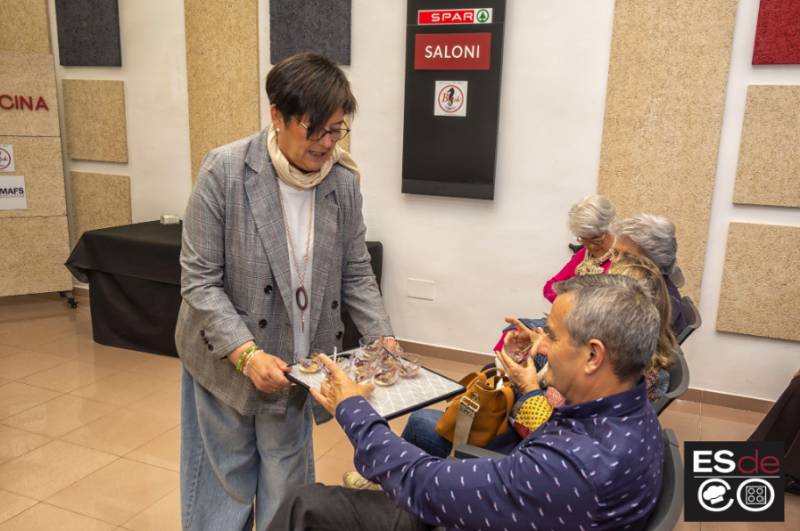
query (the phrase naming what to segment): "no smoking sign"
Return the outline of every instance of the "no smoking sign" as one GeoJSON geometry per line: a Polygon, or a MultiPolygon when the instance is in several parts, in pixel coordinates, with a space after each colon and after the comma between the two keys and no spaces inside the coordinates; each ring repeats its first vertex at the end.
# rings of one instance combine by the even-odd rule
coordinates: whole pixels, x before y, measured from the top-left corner
{"type": "Polygon", "coordinates": [[[468,81],[436,81],[435,88],[434,116],[448,116],[467,117],[467,107],[468,81]]]}

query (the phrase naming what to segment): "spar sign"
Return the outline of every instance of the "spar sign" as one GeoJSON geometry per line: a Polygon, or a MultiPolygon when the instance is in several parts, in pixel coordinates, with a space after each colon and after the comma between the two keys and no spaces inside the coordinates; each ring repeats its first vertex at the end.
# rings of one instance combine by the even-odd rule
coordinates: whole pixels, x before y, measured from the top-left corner
{"type": "Polygon", "coordinates": [[[492,8],[478,8],[474,9],[452,9],[430,10],[419,10],[417,16],[417,25],[439,25],[462,24],[486,24],[492,22],[492,8]]]}

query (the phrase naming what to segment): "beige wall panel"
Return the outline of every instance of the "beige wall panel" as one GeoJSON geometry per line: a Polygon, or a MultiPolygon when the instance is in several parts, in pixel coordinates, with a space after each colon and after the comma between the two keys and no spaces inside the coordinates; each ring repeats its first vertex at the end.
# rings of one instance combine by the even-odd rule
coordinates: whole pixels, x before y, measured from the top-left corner
{"type": "Polygon", "coordinates": [[[800,207],[800,110],[800,86],[770,86],[758,85],[748,87],[746,108],[739,157],[734,197],[734,203],[781,206],[788,207],[800,207]]]}
{"type": "Polygon", "coordinates": [[[716,330],[765,337],[800,341],[800,239],[800,227],[731,223],[729,231],[716,330]]]}
{"type": "Polygon", "coordinates": [[[202,158],[211,149],[251,134],[260,129],[259,92],[262,88],[259,81],[258,34],[258,0],[242,0],[234,3],[215,0],[184,0],[185,20],[192,180],[195,179],[202,158]]]}
{"type": "Polygon", "coordinates": [[[0,175],[21,175],[25,177],[27,210],[0,210],[0,218],[40,216],[62,216],[66,214],[65,205],[65,196],[60,137],[14,137],[0,136],[0,144],[11,144],[14,150],[15,166],[15,171],[0,173],[0,175]]]}
{"type": "Polygon", "coordinates": [[[47,0],[1,0],[0,5],[0,50],[49,54],[51,54],[47,0]]]}
{"type": "Polygon", "coordinates": [[[72,289],[71,276],[64,265],[69,253],[66,215],[54,217],[8,218],[0,219],[0,257],[0,271],[4,271],[0,278],[0,296],[63,291],[72,289]]]}
{"type": "Polygon", "coordinates": [[[65,125],[68,156],[75,160],[84,160],[114,162],[128,162],[128,157],[124,86],[122,81],[64,79],[62,82],[65,125]]]}
{"type": "Polygon", "coordinates": [[[130,178],[126,175],[103,174],[72,171],[70,177],[72,226],[75,242],[85,231],[103,228],[131,224],[131,216],[130,178]]]}
{"type": "Polygon", "coordinates": [[[53,56],[48,54],[38,54],[0,51],[0,135],[41,136],[60,136],[53,56]],[[33,108],[28,108],[27,102],[33,108]]]}
{"type": "Polygon", "coordinates": [[[669,216],[676,223],[679,246],[678,260],[686,278],[686,290],[695,300],[699,299],[713,187],[737,1],[733,0],[672,0],[668,2],[644,2],[637,0],[616,0],[599,177],[599,191],[613,199],[620,217],[648,211],[669,216]]]}

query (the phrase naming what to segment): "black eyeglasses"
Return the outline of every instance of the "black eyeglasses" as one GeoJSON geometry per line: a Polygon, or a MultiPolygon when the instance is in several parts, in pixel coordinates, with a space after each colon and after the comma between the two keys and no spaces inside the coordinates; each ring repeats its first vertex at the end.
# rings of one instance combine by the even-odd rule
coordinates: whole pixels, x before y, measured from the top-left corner
{"type": "Polygon", "coordinates": [[[313,141],[321,141],[326,135],[330,135],[333,142],[337,142],[349,135],[350,129],[346,127],[331,129],[322,128],[316,133],[312,135],[309,128],[309,125],[300,121],[298,122],[307,132],[307,139],[313,141]]]}

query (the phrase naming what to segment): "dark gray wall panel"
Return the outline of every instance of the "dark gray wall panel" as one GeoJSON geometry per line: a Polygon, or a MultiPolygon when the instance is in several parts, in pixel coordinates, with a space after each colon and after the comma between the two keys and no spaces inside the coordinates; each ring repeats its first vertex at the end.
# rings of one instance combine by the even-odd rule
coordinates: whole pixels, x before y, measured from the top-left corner
{"type": "Polygon", "coordinates": [[[55,0],[60,62],[62,66],[121,66],[120,33],[118,6],[118,0],[55,0]]]}
{"type": "Polygon", "coordinates": [[[271,63],[274,64],[295,53],[310,51],[322,54],[340,64],[350,65],[351,35],[351,0],[270,0],[270,39],[271,63]]]}

